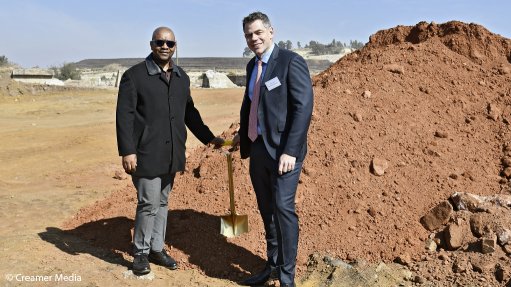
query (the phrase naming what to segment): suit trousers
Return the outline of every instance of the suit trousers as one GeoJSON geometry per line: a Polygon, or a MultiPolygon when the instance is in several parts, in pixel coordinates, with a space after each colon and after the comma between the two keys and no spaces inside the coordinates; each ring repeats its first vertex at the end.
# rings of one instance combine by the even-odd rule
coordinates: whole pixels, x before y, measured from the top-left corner
{"type": "Polygon", "coordinates": [[[302,166],[302,162],[297,162],[293,171],[278,176],[278,160],[274,160],[267,151],[267,150],[260,135],[256,141],[251,144],[250,161],[249,169],[252,183],[256,196],[259,210],[261,214],[265,230],[265,236],[267,244],[267,251],[268,265],[279,268],[279,279],[282,284],[294,282],[299,231],[298,221],[298,217],[295,210],[295,201],[296,191],[302,166]]]}
{"type": "Polygon", "coordinates": [[[134,255],[147,254],[151,251],[159,252],[163,249],[166,232],[168,209],[168,198],[174,182],[175,174],[176,173],[154,177],[142,177],[132,176],[132,180],[137,192],[137,204],[135,220],[134,235],[134,255]]]}

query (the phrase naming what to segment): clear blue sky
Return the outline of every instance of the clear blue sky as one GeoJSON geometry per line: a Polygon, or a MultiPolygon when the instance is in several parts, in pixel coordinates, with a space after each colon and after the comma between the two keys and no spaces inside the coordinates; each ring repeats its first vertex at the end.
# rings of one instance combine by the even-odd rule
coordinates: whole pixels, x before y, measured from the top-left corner
{"type": "Polygon", "coordinates": [[[145,0],[136,1],[124,0],[87,0],[83,1],[63,0],[0,0],[1,13],[0,20],[0,55],[6,55],[10,61],[25,67],[61,65],[65,62],[73,62],[88,58],[105,58],[144,57],[150,52],[148,43],[155,26],[169,26],[175,31],[180,57],[240,56],[245,47],[241,23],[242,18],[253,11],[259,10],[268,14],[276,31],[275,40],[291,40],[295,46],[297,41],[307,43],[311,40],[327,43],[334,39],[344,42],[356,40],[366,43],[370,35],[379,30],[402,25],[413,25],[421,21],[441,23],[452,20],[481,24],[494,33],[511,39],[511,0],[383,0],[379,1],[361,0],[331,0],[319,1],[291,0],[287,1],[197,0],[168,1],[145,0]]]}

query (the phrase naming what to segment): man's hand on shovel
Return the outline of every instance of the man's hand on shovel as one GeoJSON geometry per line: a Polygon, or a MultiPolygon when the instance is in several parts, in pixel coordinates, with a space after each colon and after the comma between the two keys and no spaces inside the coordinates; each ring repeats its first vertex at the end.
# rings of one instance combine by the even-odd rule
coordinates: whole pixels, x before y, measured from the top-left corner
{"type": "Polygon", "coordinates": [[[211,144],[213,145],[215,149],[218,149],[225,145],[225,140],[219,137],[215,137],[214,139],[210,141],[210,145],[211,144]]]}
{"type": "Polygon", "coordinates": [[[231,152],[236,151],[239,147],[240,137],[238,133],[236,133],[231,141],[226,141],[226,143],[229,142],[231,146],[231,149],[230,147],[229,152],[231,152]]]}
{"type": "Polygon", "coordinates": [[[232,148],[228,149],[228,152],[232,152],[237,150],[239,148],[239,144],[240,138],[238,133],[236,133],[232,140],[224,140],[223,138],[217,137],[216,137],[212,140],[211,140],[209,144],[214,145],[212,146],[216,149],[220,149],[218,148],[229,146],[232,148]]]}

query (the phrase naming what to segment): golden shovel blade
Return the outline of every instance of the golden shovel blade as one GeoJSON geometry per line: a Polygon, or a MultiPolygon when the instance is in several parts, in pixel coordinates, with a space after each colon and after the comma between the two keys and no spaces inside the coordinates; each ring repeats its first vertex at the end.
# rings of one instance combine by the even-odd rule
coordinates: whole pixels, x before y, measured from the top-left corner
{"type": "Polygon", "coordinates": [[[221,228],[220,233],[228,238],[238,236],[249,231],[248,226],[248,215],[243,215],[229,214],[221,217],[221,228]]]}

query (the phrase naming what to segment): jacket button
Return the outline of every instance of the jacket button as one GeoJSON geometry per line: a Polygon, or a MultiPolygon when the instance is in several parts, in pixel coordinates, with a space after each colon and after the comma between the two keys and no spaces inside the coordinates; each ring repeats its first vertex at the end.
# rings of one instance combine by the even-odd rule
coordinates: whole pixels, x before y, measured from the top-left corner
{"type": "Polygon", "coordinates": [[[166,140],[165,143],[168,144],[171,142],[168,140],[166,140]]]}

